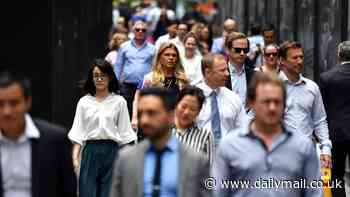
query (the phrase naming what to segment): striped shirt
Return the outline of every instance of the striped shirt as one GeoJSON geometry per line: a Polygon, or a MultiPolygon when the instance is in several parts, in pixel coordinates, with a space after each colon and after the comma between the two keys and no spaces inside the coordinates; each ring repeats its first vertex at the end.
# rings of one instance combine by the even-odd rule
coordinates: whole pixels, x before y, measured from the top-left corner
{"type": "Polygon", "coordinates": [[[208,158],[210,162],[211,165],[213,161],[213,136],[212,132],[206,129],[200,128],[199,128],[196,124],[191,127],[186,129],[184,133],[179,129],[175,127],[175,124],[172,128],[172,132],[179,141],[191,148],[199,152],[201,152],[205,153],[208,158]]]}

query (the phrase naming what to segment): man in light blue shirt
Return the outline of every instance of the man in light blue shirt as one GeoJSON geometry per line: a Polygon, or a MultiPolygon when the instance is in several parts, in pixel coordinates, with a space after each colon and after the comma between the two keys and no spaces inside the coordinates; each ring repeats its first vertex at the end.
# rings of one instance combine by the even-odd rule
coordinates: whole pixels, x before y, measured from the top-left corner
{"type": "Polygon", "coordinates": [[[212,47],[211,49],[211,53],[219,53],[224,55],[227,54],[225,47],[225,40],[228,34],[232,32],[236,31],[237,27],[237,22],[232,18],[227,18],[224,22],[224,27],[223,36],[218,38],[215,38],[213,41],[212,47]]]}
{"type": "Polygon", "coordinates": [[[121,84],[121,93],[127,101],[129,113],[130,115],[132,111],[132,104],[137,87],[138,84],[142,82],[144,75],[151,71],[151,67],[155,53],[155,47],[151,44],[146,41],[147,33],[147,27],[146,23],[140,20],[135,23],[133,30],[135,35],[133,39],[122,44],[119,50],[116,62],[114,66],[115,72],[117,77],[121,84]]]}
{"type": "Polygon", "coordinates": [[[285,106],[286,94],[285,86],[276,74],[272,74],[260,72],[254,76],[248,92],[248,100],[249,104],[256,114],[255,119],[232,132],[222,139],[217,150],[217,156],[214,161],[213,172],[218,187],[214,188],[216,196],[247,197],[318,197],[323,196],[321,177],[321,173],[315,147],[313,143],[309,138],[298,132],[292,132],[282,126],[282,118],[285,106]]]}
{"type": "Polygon", "coordinates": [[[141,90],[138,105],[138,119],[139,127],[142,131],[146,139],[136,145],[128,147],[120,151],[119,156],[114,167],[113,181],[111,190],[110,197],[132,197],[136,196],[151,197],[174,197],[178,196],[211,197],[211,191],[207,190],[204,185],[204,181],[209,175],[209,161],[206,156],[187,147],[179,142],[176,137],[172,135],[171,127],[173,123],[173,112],[175,105],[172,98],[168,97],[169,91],[163,88],[156,88],[145,88],[141,90]]]}
{"type": "Polygon", "coordinates": [[[285,83],[287,91],[287,100],[284,118],[284,122],[287,129],[291,131],[300,132],[311,138],[316,137],[316,139],[320,144],[320,152],[321,150],[320,158],[322,167],[331,168],[331,150],[332,144],[329,138],[329,134],[327,118],[321,94],[318,85],[314,82],[302,76],[301,72],[303,67],[304,54],[300,44],[292,41],[287,41],[282,44],[280,49],[281,65],[282,72],[280,72],[280,77],[285,83]]]}

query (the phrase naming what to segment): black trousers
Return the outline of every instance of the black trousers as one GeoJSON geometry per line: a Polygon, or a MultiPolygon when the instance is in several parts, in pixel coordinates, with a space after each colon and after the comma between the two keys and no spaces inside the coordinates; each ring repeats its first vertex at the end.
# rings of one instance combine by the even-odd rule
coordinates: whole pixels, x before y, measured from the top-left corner
{"type": "Polygon", "coordinates": [[[127,103],[128,109],[130,119],[131,121],[133,106],[133,102],[136,90],[137,90],[137,85],[132,83],[127,83],[123,82],[125,83],[121,83],[121,95],[126,99],[127,103]]]}
{"type": "MultiPolygon", "coordinates": [[[[332,148],[332,166],[333,164],[332,173],[332,179],[334,184],[336,180],[341,181],[341,184],[342,188],[333,188],[332,191],[333,197],[344,197],[346,196],[345,191],[345,184],[344,180],[345,170],[345,165],[346,157],[349,156],[350,158],[350,141],[344,142],[337,142],[333,141],[332,148]]],[[[350,167],[350,163],[349,161],[349,165],[350,167]]],[[[345,175],[349,176],[349,174],[345,175]]],[[[349,181],[349,177],[348,178],[349,181]]]]}

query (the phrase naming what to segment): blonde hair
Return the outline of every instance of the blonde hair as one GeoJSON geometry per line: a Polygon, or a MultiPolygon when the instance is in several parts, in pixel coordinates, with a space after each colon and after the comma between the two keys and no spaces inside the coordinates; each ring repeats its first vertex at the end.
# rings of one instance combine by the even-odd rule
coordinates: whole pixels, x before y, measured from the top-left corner
{"type": "Polygon", "coordinates": [[[165,75],[163,71],[162,66],[160,62],[161,55],[163,54],[166,49],[170,48],[175,50],[177,54],[177,59],[174,70],[174,74],[176,79],[176,83],[180,86],[182,86],[188,84],[188,80],[181,62],[180,59],[179,52],[176,46],[172,43],[164,43],[162,44],[161,44],[157,53],[155,57],[152,69],[151,85],[154,86],[160,87],[164,87],[165,75]]]}

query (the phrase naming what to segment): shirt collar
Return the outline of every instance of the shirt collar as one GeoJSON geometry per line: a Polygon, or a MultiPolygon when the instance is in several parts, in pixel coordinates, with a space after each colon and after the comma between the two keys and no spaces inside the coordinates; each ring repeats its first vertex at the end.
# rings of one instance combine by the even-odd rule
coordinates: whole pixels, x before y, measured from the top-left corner
{"type": "MultiPolygon", "coordinates": [[[[25,114],[25,125],[24,134],[18,139],[21,141],[23,141],[27,139],[38,139],[40,137],[40,133],[38,129],[35,125],[30,115],[29,114],[25,114]]],[[[9,140],[4,136],[2,134],[2,132],[0,132],[0,141],[7,140],[9,140]]]]}
{"type": "MultiPolygon", "coordinates": [[[[136,42],[134,37],[131,41],[131,44],[135,47],[137,47],[136,42]]],[[[140,48],[142,48],[146,47],[147,43],[147,40],[145,40],[140,48]]]]}
{"type": "MultiPolygon", "coordinates": [[[[177,138],[173,135],[172,134],[168,141],[163,150],[174,152],[176,152],[178,150],[179,146],[179,144],[177,138]]],[[[155,148],[152,144],[149,150],[155,152],[156,149],[155,148]]]]}
{"type": "Polygon", "coordinates": [[[306,84],[306,81],[302,74],[299,75],[299,80],[296,82],[291,82],[283,71],[280,71],[279,76],[282,80],[283,82],[293,85],[306,84]]]}
{"type": "MultiPolygon", "coordinates": [[[[238,132],[240,136],[255,136],[252,132],[250,128],[250,126],[253,120],[250,120],[247,125],[246,123],[238,132]]],[[[287,134],[288,136],[292,135],[292,132],[288,131],[282,123],[282,133],[287,134]]]]}
{"type": "Polygon", "coordinates": [[[242,69],[240,72],[238,72],[235,66],[230,61],[229,64],[229,69],[231,73],[235,73],[239,75],[243,74],[244,72],[245,74],[245,64],[243,64],[242,69]]]}
{"type": "Polygon", "coordinates": [[[216,92],[218,95],[220,91],[220,87],[216,89],[213,89],[207,85],[205,81],[203,81],[202,84],[202,88],[203,92],[206,97],[209,97],[213,91],[217,91],[216,92]]]}

